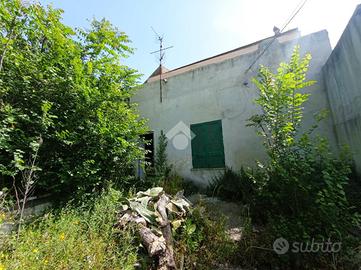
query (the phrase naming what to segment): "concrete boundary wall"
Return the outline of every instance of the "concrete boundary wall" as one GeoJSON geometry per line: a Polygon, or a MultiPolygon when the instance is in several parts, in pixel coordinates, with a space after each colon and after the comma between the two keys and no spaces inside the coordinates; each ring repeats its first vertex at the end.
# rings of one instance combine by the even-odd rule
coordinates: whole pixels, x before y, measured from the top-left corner
{"type": "Polygon", "coordinates": [[[326,86],[335,129],[337,136],[337,142],[339,146],[346,144],[350,147],[357,170],[361,176],[361,4],[356,9],[341,37],[323,69],[324,79],[326,86]]]}

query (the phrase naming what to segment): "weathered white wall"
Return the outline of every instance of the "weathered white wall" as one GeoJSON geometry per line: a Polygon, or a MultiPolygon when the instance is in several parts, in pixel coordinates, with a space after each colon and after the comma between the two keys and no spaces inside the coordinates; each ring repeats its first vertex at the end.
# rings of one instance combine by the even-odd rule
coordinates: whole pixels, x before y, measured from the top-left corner
{"type": "MultiPolygon", "coordinates": [[[[245,74],[245,71],[270,40],[265,40],[252,51],[248,49],[247,53],[221,62],[198,67],[192,70],[166,78],[168,82],[163,84],[163,103],[159,99],[159,80],[146,83],[137,93],[132,101],[139,104],[139,108],[141,115],[149,120],[148,125],[155,133],[155,146],[161,130],[166,133],[180,121],[188,125],[198,123],[222,119],[225,158],[226,166],[238,169],[242,166],[254,166],[256,160],[264,159],[265,155],[261,140],[256,134],[254,128],[246,127],[247,119],[260,110],[253,102],[257,95],[257,89],[251,84],[251,78],[256,75],[256,70],[245,74]],[[248,81],[248,85],[243,84],[248,81]]],[[[253,69],[257,70],[259,64],[276,68],[281,61],[288,61],[293,49],[296,44],[301,44],[301,53],[310,52],[313,57],[309,72],[309,78],[317,80],[318,84],[306,90],[313,93],[306,107],[305,122],[307,126],[311,125],[314,113],[322,109],[329,107],[324,88],[321,70],[331,52],[331,48],[326,30],[281,43],[277,39],[262,57],[253,69]]],[[[168,155],[177,172],[184,177],[202,185],[206,184],[218,170],[214,169],[192,169],[192,159],[190,143],[185,150],[176,150],[170,141],[168,148],[168,155]]],[[[335,140],[330,119],[320,125],[319,132],[330,138],[332,144],[335,140]]]]}
{"type": "Polygon", "coordinates": [[[358,172],[361,174],[361,5],[359,5],[356,10],[339,41],[333,51],[324,68],[324,76],[325,80],[336,131],[339,145],[348,144],[353,155],[358,172]]]}

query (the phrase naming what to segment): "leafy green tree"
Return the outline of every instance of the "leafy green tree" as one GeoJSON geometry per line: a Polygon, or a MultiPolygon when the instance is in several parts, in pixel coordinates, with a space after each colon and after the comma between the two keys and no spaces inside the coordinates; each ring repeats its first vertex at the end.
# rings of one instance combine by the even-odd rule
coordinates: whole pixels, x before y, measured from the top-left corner
{"type": "Polygon", "coordinates": [[[334,241],[343,241],[352,227],[359,222],[359,216],[351,213],[344,189],[348,182],[350,173],[350,160],[347,154],[336,156],[330,151],[327,139],[316,137],[312,138],[309,134],[317,128],[317,124],[304,133],[300,130],[304,104],[310,95],[302,92],[303,88],[311,85],[315,82],[306,80],[306,75],[311,57],[308,53],[301,59],[299,52],[299,47],[296,47],[289,63],[281,63],[276,73],[265,67],[260,68],[259,77],[253,80],[259,90],[259,96],[256,101],[262,109],[262,114],[253,116],[250,125],[257,127],[264,140],[269,156],[269,162],[253,176],[257,186],[257,197],[252,209],[253,216],[265,223],[274,240],[281,236],[290,241],[307,242],[314,238],[321,241],[330,238],[334,241]]]}
{"type": "Polygon", "coordinates": [[[290,147],[295,141],[295,136],[298,132],[303,116],[303,106],[310,94],[300,91],[304,88],[313,85],[316,81],[310,81],[306,79],[306,75],[311,58],[311,54],[306,54],[301,60],[299,52],[299,46],[296,46],[289,63],[281,63],[276,74],[272,73],[270,69],[264,66],[260,66],[258,77],[252,80],[259,90],[259,96],[255,102],[262,107],[262,114],[255,115],[251,117],[249,125],[258,127],[262,136],[264,137],[266,146],[272,156],[277,156],[290,147]]]}
{"type": "Polygon", "coordinates": [[[41,170],[37,171],[37,185],[41,191],[73,191],[77,189],[88,189],[100,186],[108,179],[122,185],[124,176],[131,173],[134,160],[142,157],[143,153],[138,144],[138,135],[145,131],[143,122],[139,121],[134,105],[129,103],[129,99],[136,88],[139,76],[137,71],[123,64],[122,59],[132,53],[129,38],[106,20],[92,22],[89,29],[72,29],[61,22],[62,11],[37,4],[25,4],[19,0],[0,0],[0,152],[1,186],[9,186],[9,172],[14,171],[14,154],[21,151],[24,160],[28,160],[32,155],[31,144],[40,135],[43,141],[38,153],[37,164],[41,170]],[[48,110],[44,124],[44,109],[48,110]]]}

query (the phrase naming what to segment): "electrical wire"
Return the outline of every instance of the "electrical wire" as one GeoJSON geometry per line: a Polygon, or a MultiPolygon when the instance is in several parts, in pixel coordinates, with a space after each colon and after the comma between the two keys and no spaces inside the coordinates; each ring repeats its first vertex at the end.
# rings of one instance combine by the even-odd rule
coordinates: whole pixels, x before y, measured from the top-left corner
{"type": "MultiPolygon", "coordinates": [[[[302,0],[297,6],[295,10],[291,14],[289,18],[284,25],[280,31],[281,34],[285,29],[292,21],[306,4],[308,0],[302,0]]],[[[245,72],[247,74],[256,63],[264,54],[269,48],[273,43],[278,36],[276,35],[275,35],[265,48],[252,63],[247,69],[245,72]]]]}

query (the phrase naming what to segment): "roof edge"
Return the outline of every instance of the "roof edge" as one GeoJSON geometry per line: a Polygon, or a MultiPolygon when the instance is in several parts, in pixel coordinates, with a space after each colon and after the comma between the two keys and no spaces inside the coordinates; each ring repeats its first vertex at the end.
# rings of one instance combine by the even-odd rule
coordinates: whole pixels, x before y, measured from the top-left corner
{"type": "MultiPolygon", "coordinates": [[[[221,53],[210,57],[187,64],[174,69],[168,70],[161,74],[165,74],[181,70],[181,69],[193,66],[213,59],[219,57],[236,52],[256,45],[266,40],[273,38],[277,38],[288,35],[294,33],[299,33],[299,32],[298,28],[294,28],[289,30],[277,35],[278,36],[270,36],[268,37],[240,47],[221,53]]],[[[154,81],[150,79],[157,77],[155,76],[157,75],[152,75],[156,72],[153,72],[148,78],[145,82],[146,83],[150,81],[154,81]]]]}
{"type": "Polygon", "coordinates": [[[183,66],[170,70],[167,72],[175,71],[183,68],[186,67],[203,62],[214,58],[228,54],[233,52],[247,48],[253,46],[266,40],[275,37],[277,38],[283,36],[292,32],[298,32],[298,28],[294,28],[275,36],[271,36],[254,42],[225,52],[209,57],[183,66]]]}

